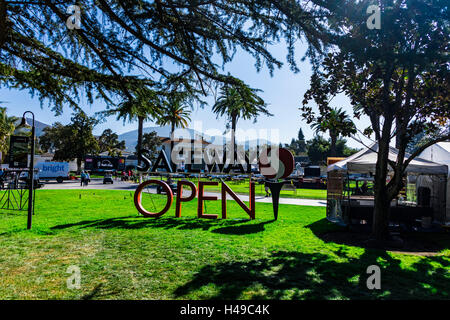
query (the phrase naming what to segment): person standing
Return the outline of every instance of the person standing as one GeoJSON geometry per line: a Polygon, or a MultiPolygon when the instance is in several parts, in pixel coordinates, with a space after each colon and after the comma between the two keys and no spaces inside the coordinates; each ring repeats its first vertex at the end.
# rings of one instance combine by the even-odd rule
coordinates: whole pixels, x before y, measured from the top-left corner
{"type": "Polygon", "coordinates": [[[86,172],[85,186],[88,186],[88,184],[90,181],[90,177],[89,172],[86,172]]]}
{"type": "Polygon", "coordinates": [[[84,186],[85,183],[86,175],[84,171],[84,169],[81,173],[81,177],[80,178],[81,182],[81,186],[84,186]]]}
{"type": "Polygon", "coordinates": [[[265,184],[265,193],[266,193],[265,197],[269,197],[271,196],[270,189],[268,185],[268,182],[270,182],[266,180],[264,184],[265,184]]]}

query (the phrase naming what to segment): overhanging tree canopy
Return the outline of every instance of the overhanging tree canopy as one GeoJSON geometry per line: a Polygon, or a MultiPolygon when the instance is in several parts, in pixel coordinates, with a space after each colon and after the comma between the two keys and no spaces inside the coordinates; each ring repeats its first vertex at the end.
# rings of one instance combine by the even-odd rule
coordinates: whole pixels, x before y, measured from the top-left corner
{"type": "Polygon", "coordinates": [[[136,0],[116,1],[98,0],[75,2],[81,9],[81,29],[68,29],[66,23],[71,13],[65,13],[69,5],[63,1],[40,0],[19,2],[0,0],[0,16],[7,17],[0,22],[0,83],[9,87],[29,90],[44,100],[48,99],[56,112],[60,112],[64,102],[75,107],[83,93],[91,102],[100,96],[109,106],[124,100],[135,100],[137,95],[146,95],[146,90],[159,92],[191,90],[200,90],[204,93],[216,82],[243,85],[237,79],[221,73],[221,67],[232,59],[238,47],[255,57],[258,70],[265,64],[271,71],[282,64],[267,51],[267,45],[284,37],[289,45],[288,62],[296,69],[293,44],[300,34],[305,35],[311,45],[320,48],[320,38],[313,36],[323,29],[312,17],[315,12],[312,8],[300,6],[301,1],[257,1],[235,0],[231,1],[187,0],[150,1],[136,0]],[[292,23],[293,17],[302,17],[302,24],[292,23]]]}

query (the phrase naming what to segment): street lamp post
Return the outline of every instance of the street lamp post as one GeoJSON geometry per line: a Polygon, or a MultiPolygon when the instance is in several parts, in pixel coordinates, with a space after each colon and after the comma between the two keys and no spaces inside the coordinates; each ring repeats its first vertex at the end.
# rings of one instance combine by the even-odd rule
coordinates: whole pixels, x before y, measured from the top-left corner
{"type": "Polygon", "coordinates": [[[32,223],[33,208],[34,206],[33,198],[34,194],[33,195],[34,189],[34,165],[35,143],[35,118],[34,113],[30,111],[24,112],[20,126],[26,126],[27,124],[25,116],[28,112],[32,115],[32,119],[33,123],[32,122],[31,137],[31,153],[30,158],[29,175],[29,191],[28,206],[28,210],[27,229],[31,229],[32,223]]]}

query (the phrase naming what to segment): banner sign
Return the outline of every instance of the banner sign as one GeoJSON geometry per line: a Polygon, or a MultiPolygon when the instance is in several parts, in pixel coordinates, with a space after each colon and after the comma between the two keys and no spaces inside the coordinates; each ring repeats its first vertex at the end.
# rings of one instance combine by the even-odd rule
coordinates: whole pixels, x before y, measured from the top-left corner
{"type": "Polygon", "coordinates": [[[97,156],[86,156],[85,161],[85,170],[90,171],[99,171],[97,172],[112,170],[116,170],[120,171],[125,169],[125,157],[97,156]]]}
{"type": "Polygon", "coordinates": [[[9,163],[9,168],[28,168],[28,157],[30,153],[29,149],[30,147],[30,138],[26,136],[10,136],[9,163]]]}

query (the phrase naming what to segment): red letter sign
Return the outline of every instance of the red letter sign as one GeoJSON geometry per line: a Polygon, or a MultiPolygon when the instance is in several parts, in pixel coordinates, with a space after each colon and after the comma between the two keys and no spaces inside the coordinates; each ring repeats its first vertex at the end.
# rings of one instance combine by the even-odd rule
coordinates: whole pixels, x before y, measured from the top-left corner
{"type": "Polygon", "coordinates": [[[250,217],[251,220],[255,219],[255,186],[253,182],[250,182],[249,199],[249,209],[241,200],[228,186],[223,180],[222,182],[221,196],[222,200],[222,219],[226,219],[227,217],[227,212],[226,203],[227,193],[231,195],[231,196],[244,210],[250,217]]]}
{"type": "Polygon", "coordinates": [[[181,202],[187,202],[192,200],[195,198],[197,191],[195,184],[189,181],[183,181],[179,180],[177,186],[177,190],[176,211],[176,217],[181,217],[181,202]],[[191,194],[189,197],[183,198],[182,199],[183,186],[189,186],[191,189],[191,194]]]}
{"type": "Polygon", "coordinates": [[[163,181],[157,180],[148,180],[139,185],[135,192],[134,198],[134,202],[137,209],[140,213],[146,217],[159,217],[166,213],[169,209],[173,201],[173,194],[171,189],[168,184],[163,181]],[[142,206],[141,201],[141,196],[143,189],[147,186],[152,183],[158,185],[163,188],[167,196],[167,200],[166,205],[163,210],[158,213],[153,213],[148,211],[142,206]]]}
{"type": "Polygon", "coordinates": [[[217,219],[219,217],[215,214],[204,214],[203,211],[203,201],[206,200],[217,200],[217,197],[213,196],[204,196],[203,193],[205,184],[206,185],[218,185],[218,183],[217,182],[199,181],[198,192],[198,218],[199,218],[217,219]]]}

